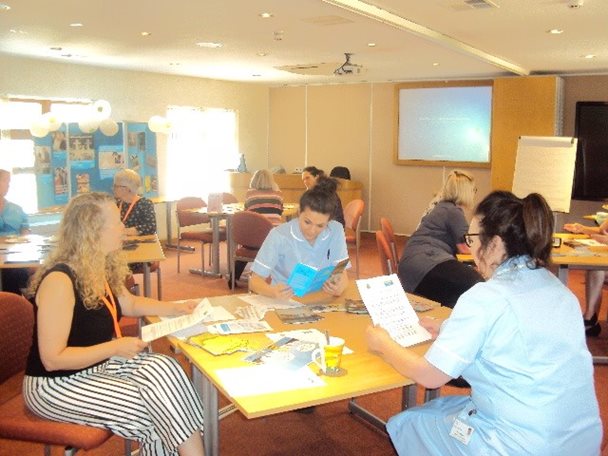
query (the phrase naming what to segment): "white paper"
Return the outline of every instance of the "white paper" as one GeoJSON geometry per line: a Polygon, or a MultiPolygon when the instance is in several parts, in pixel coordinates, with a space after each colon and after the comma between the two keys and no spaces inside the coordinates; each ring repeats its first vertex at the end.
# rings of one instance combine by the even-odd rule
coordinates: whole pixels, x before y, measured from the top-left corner
{"type": "Polygon", "coordinates": [[[246,333],[270,331],[273,328],[265,321],[239,320],[234,321],[218,323],[207,326],[207,332],[214,334],[222,334],[220,335],[246,333]]]}
{"type": "Polygon", "coordinates": [[[198,305],[193,312],[189,314],[171,318],[162,318],[159,322],[143,326],[141,332],[142,341],[149,342],[180,330],[191,327],[203,321],[207,318],[212,316],[214,311],[208,299],[204,298],[198,305]]]}
{"type": "Polygon", "coordinates": [[[249,294],[239,295],[238,297],[242,300],[253,306],[262,307],[268,310],[285,309],[294,308],[303,306],[304,305],[292,299],[288,300],[282,300],[268,297],[256,294],[251,293],[249,294]]]}
{"type": "Polygon", "coordinates": [[[396,274],[385,276],[380,276],[368,279],[357,280],[356,283],[361,296],[374,324],[382,327],[388,332],[392,339],[405,348],[431,339],[430,333],[419,324],[419,319],[407,297],[396,274]]]}
{"type": "Polygon", "coordinates": [[[305,388],[324,386],[325,382],[318,376],[311,371],[307,366],[296,371],[290,371],[286,369],[282,369],[272,365],[262,365],[234,368],[229,368],[217,370],[216,374],[219,378],[222,385],[229,395],[233,397],[257,396],[258,395],[305,388]]]}

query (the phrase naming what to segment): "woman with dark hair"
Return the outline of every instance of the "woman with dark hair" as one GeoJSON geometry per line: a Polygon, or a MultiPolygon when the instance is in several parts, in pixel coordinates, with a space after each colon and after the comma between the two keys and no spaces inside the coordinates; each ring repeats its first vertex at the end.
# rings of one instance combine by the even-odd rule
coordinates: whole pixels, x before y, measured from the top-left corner
{"type": "MultiPolygon", "coordinates": [[[[293,297],[293,289],[286,284],[294,267],[300,262],[319,269],[333,265],[349,257],[343,227],[332,218],[338,199],[336,194],[327,188],[325,183],[321,182],[305,192],[300,199],[300,212],[298,218],[273,228],[268,235],[258,253],[252,268],[252,274],[250,280],[250,290],[262,295],[285,299],[293,297]]],[[[322,290],[337,297],[342,294],[348,285],[348,278],[345,270],[340,275],[325,282],[322,290]]]]}
{"type": "Polygon", "coordinates": [[[302,181],[307,189],[311,189],[321,181],[325,184],[327,189],[333,191],[336,195],[337,200],[335,210],[333,214],[332,219],[340,223],[344,228],[345,224],[345,221],[343,209],[341,201],[337,193],[338,183],[336,179],[327,176],[324,171],[313,166],[304,167],[302,174],[302,181]]]}
{"type": "Polygon", "coordinates": [[[521,200],[509,192],[496,191],[490,194],[477,207],[465,238],[476,264],[486,281],[477,284],[461,296],[448,320],[421,319],[421,325],[430,331],[435,341],[424,356],[397,345],[383,329],[371,326],[367,331],[368,345],[401,373],[427,388],[436,388],[461,375],[472,386],[471,396],[446,396],[398,414],[389,420],[387,428],[398,454],[427,454],[574,455],[599,455],[602,429],[594,386],[592,359],[585,342],[582,316],[576,297],[546,267],[550,261],[554,217],[544,198],[538,194],[531,194],[521,200]]]}

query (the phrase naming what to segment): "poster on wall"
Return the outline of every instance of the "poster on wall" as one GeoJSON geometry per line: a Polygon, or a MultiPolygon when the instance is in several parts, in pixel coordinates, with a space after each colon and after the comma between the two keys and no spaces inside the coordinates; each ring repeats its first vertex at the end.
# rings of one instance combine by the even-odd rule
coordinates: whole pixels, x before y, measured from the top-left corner
{"type": "Polygon", "coordinates": [[[142,179],[142,189],[146,196],[157,196],[158,186],[156,163],[156,135],[147,128],[147,122],[132,122],[128,124],[119,121],[119,130],[114,136],[107,136],[98,130],[92,133],[83,133],[77,123],[70,123],[42,138],[34,138],[35,168],[39,209],[66,204],[71,196],[92,191],[112,193],[113,178],[118,170],[127,167],[134,169],[139,173],[142,179]]]}
{"type": "Polygon", "coordinates": [[[156,141],[156,134],[149,129],[147,123],[141,122],[126,122],[127,148],[127,166],[137,172],[140,176],[142,180],[142,192],[144,196],[149,197],[158,196],[158,179],[156,141]]]}

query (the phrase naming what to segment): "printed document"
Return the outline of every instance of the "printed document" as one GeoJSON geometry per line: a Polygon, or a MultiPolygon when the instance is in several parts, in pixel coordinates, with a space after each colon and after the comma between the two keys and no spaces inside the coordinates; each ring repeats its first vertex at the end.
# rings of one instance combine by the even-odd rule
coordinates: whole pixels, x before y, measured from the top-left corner
{"type": "Polygon", "coordinates": [[[356,283],[361,296],[374,324],[383,327],[397,343],[404,347],[408,347],[431,339],[431,334],[419,324],[419,319],[407,297],[396,274],[381,276],[368,279],[357,280],[356,283]]]}

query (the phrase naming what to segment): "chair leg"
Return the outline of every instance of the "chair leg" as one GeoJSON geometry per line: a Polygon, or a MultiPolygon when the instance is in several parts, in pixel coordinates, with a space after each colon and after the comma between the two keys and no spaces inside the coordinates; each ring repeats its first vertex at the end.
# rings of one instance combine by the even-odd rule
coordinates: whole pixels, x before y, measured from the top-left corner
{"type": "MultiPolygon", "coordinates": [[[[201,277],[204,277],[205,272],[204,249],[205,244],[203,241],[201,244],[201,270],[202,272],[201,277]]],[[[211,256],[211,251],[210,254],[211,256]]]]}
{"type": "Polygon", "coordinates": [[[131,456],[132,454],[132,448],[131,441],[127,439],[124,439],[124,455],[127,456],[131,456]]]}
{"type": "Polygon", "coordinates": [[[177,243],[177,272],[180,273],[180,250],[181,252],[180,243],[180,236],[178,232],[177,243]]]}
{"type": "Polygon", "coordinates": [[[64,456],[74,456],[78,450],[77,448],[69,447],[65,447],[64,450],[64,456]]]}
{"type": "Polygon", "coordinates": [[[359,263],[359,243],[357,240],[356,247],[356,276],[358,280],[360,278],[359,263]]]}
{"type": "Polygon", "coordinates": [[[236,283],[235,274],[236,265],[235,264],[235,260],[233,256],[230,260],[230,270],[231,286],[231,290],[234,290],[235,288],[236,283]]]}
{"type": "Polygon", "coordinates": [[[161,269],[159,265],[157,268],[157,294],[158,300],[162,300],[162,286],[161,273],[161,269]]]}

